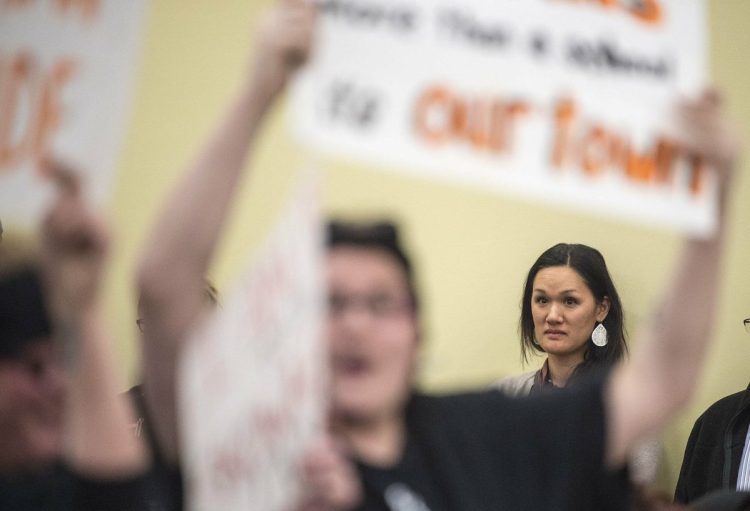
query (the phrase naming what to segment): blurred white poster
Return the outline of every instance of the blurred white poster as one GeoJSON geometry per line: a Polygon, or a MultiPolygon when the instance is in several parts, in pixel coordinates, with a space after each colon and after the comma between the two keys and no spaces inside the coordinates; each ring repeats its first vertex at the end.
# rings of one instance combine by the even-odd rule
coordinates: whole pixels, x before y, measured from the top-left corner
{"type": "Polygon", "coordinates": [[[29,228],[39,219],[50,194],[50,183],[39,164],[46,155],[53,155],[82,170],[87,192],[96,203],[106,200],[112,182],[119,149],[127,117],[141,44],[146,0],[0,0],[0,218],[4,224],[29,228]]]}
{"type": "Polygon", "coordinates": [[[325,352],[322,340],[322,322],[324,310],[322,223],[318,208],[315,178],[310,177],[303,180],[251,268],[211,318],[193,336],[183,359],[179,378],[181,434],[189,511],[245,511],[250,510],[289,511],[298,498],[301,480],[299,470],[301,455],[315,435],[323,432],[325,403],[325,352]]]}
{"type": "Polygon", "coordinates": [[[707,38],[704,0],[319,0],[321,28],[315,58],[295,85],[291,124],[301,140],[314,149],[387,166],[393,170],[511,193],[541,202],[698,233],[708,233],[714,224],[715,186],[701,164],[681,150],[669,138],[672,107],[682,95],[696,95],[705,83],[707,38]]]}

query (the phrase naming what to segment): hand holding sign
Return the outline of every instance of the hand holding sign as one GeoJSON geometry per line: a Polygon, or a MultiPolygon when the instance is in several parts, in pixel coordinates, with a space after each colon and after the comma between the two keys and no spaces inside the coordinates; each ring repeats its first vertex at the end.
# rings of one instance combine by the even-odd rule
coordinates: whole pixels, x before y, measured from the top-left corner
{"type": "Polygon", "coordinates": [[[83,199],[81,184],[78,175],[72,170],[57,162],[45,162],[45,170],[56,182],[59,192],[55,202],[47,214],[43,226],[43,266],[50,285],[49,288],[54,312],[67,317],[70,312],[83,310],[96,300],[101,283],[103,266],[108,252],[109,234],[102,221],[89,211],[83,199]]]}
{"type": "Polygon", "coordinates": [[[723,99],[720,93],[715,89],[706,89],[697,100],[685,101],[680,104],[677,111],[677,132],[675,136],[684,150],[703,160],[703,162],[713,167],[717,172],[722,191],[726,190],[733,169],[739,157],[741,143],[738,135],[733,125],[729,121],[723,108],[723,99]]]}
{"type": "Polygon", "coordinates": [[[354,467],[343,455],[331,439],[326,436],[315,442],[308,451],[303,461],[304,489],[303,499],[296,511],[341,511],[355,508],[362,499],[362,488],[354,467]]]}
{"type": "Polygon", "coordinates": [[[270,95],[274,95],[282,90],[292,74],[306,61],[311,51],[315,25],[316,12],[313,3],[305,0],[282,0],[262,18],[257,31],[257,55],[252,76],[256,84],[260,82],[270,95]]]}

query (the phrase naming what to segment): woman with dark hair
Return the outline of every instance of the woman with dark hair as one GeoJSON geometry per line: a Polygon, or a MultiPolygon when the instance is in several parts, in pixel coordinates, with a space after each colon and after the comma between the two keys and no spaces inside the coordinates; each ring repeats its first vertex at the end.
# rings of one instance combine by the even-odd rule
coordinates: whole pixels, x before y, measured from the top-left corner
{"type": "Polygon", "coordinates": [[[603,257],[599,251],[586,245],[560,243],[546,250],[531,267],[525,281],[522,301],[520,325],[522,358],[526,364],[532,354],[547,353],[547,358],[540,370],[501,381],[503,388],[515,395],[524,395],[552,387],[564,387],[594,369],[611,367],[624,358],[628,351],[624,325],[622,304],[603,257]]]}
{"type": "MultiPolygon", "coordinates": [[[[531,355],[546,354],[547,358],[540,369],[500,380],[496,385],[506,394],[518,397],[570,386],[593,372],[606,372],[626,357],[628,352],[622,304],[604,258],[598,250],[583,244],[559,243],[543,252],[531,267],[525,280],[519,325],[523,362],[528,363],[531,355]]],[[[653,483],[662,449],[659,441],[652,440],[643,444],[631,457],[631,478],[637,483],[653,483]]]]}

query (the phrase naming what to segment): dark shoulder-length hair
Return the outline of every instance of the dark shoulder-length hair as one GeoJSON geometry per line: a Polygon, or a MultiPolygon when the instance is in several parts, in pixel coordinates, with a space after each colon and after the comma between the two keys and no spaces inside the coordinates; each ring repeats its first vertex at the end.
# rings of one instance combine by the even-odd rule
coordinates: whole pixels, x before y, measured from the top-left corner
{"type": "Polygon", "coordinates": [[[544,351],[536,341],[531,306],[534,280],[539,271],[547,267],[564,266],[572,268],[580,275],[598,303],[607,297],[610,303],[608,314],[603,322],[608,334],[608,343],[603,347],[597,347],[589,338],[588,347],[584,356],[584,362],[575,369],[574,376],[591,369],[611,366],[626,356],[628,351],[624,326],[624,315],[620,299],[601,252],[593,248],[582,244],[559,243],[542,253],[530,269],[526,278],[521,306],[520,330],[522,357],[524,363],[528,362],[530,354],[538,354],[544,351]]]}

